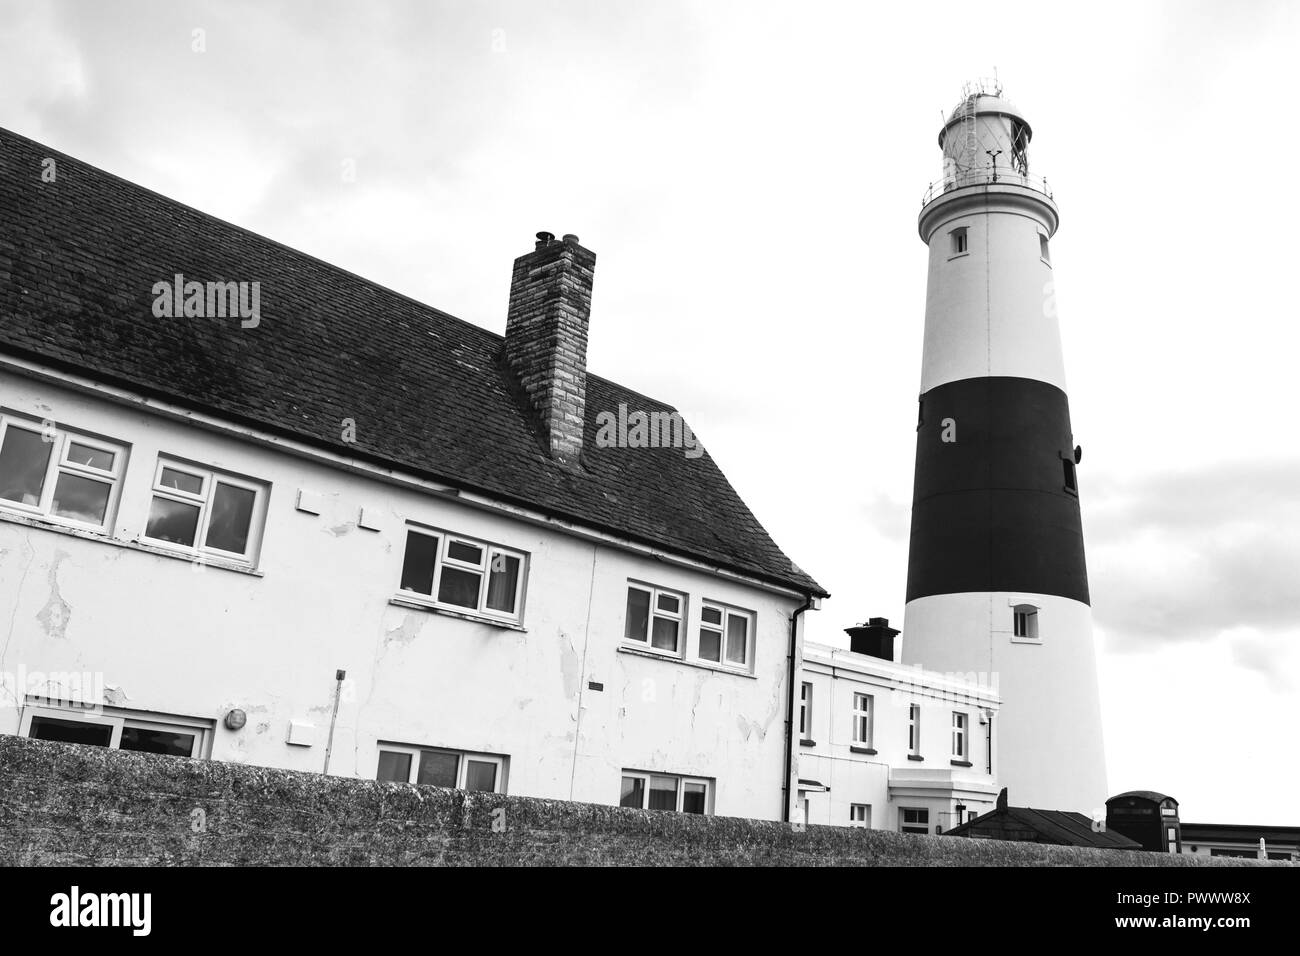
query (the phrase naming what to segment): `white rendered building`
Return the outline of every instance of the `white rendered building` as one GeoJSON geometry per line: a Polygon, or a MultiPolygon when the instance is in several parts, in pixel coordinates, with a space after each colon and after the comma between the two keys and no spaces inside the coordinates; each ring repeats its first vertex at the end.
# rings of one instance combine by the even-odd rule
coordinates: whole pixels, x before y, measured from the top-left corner
{"type": "Polygon", "coordinates": [[[644,415],[674,425],[672,408],[585,371],[594,257],[575,237],[545,234],[515,263],[504,338],[0,129],[0,733],[361,777],[500,791],[530,796],[780,820],[792,813],[797,659],[803,615],[825,593],[778,549],[702,448],[673,446],[681,425],[646,443],[644,415]],[[637,424],[614,444],[595,441],[597,420],[622,413],[637,424]]]}
{"type": "Polygon", "coordinates": [[[993,808],[999,788],[997,726],[1000,698],[985,674],[940,674],[893,661],[892,631],[885,620],[877,618],[851,631],[853,650],[812,643],[805,643],[799,716],[799,781],[801,808],[809,823],[865,827],[915,833],[936,834],[993,808]]]}

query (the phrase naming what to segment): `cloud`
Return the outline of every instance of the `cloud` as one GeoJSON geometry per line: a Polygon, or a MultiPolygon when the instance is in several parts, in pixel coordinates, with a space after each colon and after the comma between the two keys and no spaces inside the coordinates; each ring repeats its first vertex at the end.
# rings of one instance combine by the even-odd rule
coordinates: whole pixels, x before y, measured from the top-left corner
{"type": "Polygon", "coordinates": [[[1287,632],[1300,632],[1300,461],[1224,462],[1191,471],[1171,472],[1126,482],[1105,479],[1086,491],[1084,505],[1094,612],[1099,624],[1114,638],[1111,646],[1120,651],[1201,640],[1242,628],[1262,636],[1236,640],[1234,654],[1243,667],[1266,663],[1261,643],[1287,632]]]}

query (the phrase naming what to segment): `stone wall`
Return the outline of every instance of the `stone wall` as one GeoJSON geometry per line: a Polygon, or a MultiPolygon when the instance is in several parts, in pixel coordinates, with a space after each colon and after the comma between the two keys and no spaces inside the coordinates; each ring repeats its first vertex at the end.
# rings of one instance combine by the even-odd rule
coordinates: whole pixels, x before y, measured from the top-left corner
{"type": "Polygon", "coordinates": [[[192,760],[44,742],[0,734],[0,865],[641,865],[895,865],[1160,866],[1255,865],[1254,861],[1070,848],[815,826],[800,832],[785,824],[733,818],[700,816],[394,784],[213,761],[192,760]]]}

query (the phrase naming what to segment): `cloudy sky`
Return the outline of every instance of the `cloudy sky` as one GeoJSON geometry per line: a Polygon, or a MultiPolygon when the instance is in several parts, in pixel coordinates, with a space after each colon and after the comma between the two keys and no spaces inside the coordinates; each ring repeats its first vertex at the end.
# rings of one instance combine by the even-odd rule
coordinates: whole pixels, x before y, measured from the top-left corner
{"type": "Polygon", "coordinates": [[[501,333],[512,261],[540,230],[577,233],[598,255],[589,363],[593,371],[677,405],[782,547],[835,595],[811,623],[813,638],[835,642],[842,628],[875,614],[901,623],[927,263],[915,226],[922,192],[941,172],[935,137],[964,80],[996,73],[1033,124],[1032,169],[1050,180],[1063,214],[1053,253],[1075,435],[1086,451],[1080,481],[1096,620],[1111,790],[1156,789],[1176,795],[1190,821],[1300,824],[1295,698],[1300,688],[1300,452],[1295,401],[1298,123],[1294,120],[1300,6],[1283,2],[1024,4],[903,4],[533,0],[513,2],[0,2],[0,125],[501,333]]]}

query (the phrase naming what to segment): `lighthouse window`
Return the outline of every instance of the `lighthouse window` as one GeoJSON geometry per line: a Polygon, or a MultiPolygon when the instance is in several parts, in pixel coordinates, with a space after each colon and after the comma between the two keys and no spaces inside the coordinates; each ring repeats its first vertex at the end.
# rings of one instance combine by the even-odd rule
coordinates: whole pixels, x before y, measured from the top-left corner
{"type": "Polygon", "coordinates": [[[1039,235],[1040,247],[1040,257],[1046,262],[1050,264],[1051,263],[1048,237],[1040,233],[1039,235]]]}
{"type": "Polygon", "coordinates": [[[967,227],[961,227],[951,231],[951,249],[952,255],[959,255],[964,254],[968,251],[967,244],[967,227]]]}
{"type": "Polygon", "coordinates": [[[1013,637],[1028,640],[1038,640],[1038,609],[1031,605],[1016,605],[1013,609],[1013,637]]]}
{"type": "Polygon", "coordinates": [[[1063,471],[1064,487],[1067,492],[1077,495],[1077,482],[1074,461],[1069,458],[1062,457],[1063,471]]]}

